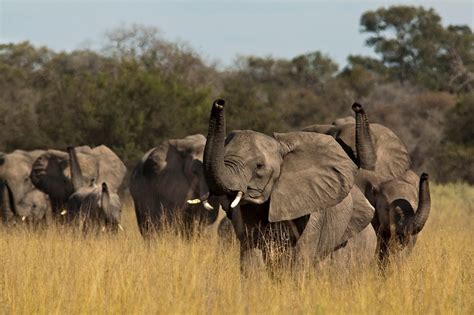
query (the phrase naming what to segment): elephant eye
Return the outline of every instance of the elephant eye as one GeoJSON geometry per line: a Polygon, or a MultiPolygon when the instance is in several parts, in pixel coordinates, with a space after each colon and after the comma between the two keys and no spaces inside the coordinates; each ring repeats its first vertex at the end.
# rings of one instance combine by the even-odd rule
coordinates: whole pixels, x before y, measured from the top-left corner
{"type": "Polygon", "coordinates": [[[256,166],[255,170],[255,174],[259,177],[263,177],[264,175],[265,165],[262,163],[257,163],[256,166]]]}
{"type": "Polygon", "coordinates": [[[34,209],[37,207],[36,204],[33,204],[32,207],[34,209]]]}

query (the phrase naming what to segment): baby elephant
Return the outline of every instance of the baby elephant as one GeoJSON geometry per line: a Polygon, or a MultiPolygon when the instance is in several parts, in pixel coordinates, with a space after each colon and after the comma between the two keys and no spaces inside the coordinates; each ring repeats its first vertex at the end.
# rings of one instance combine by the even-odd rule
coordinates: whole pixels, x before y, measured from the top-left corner
{"type": "Polygon", "coordinates": [[[117,193],[110,191],[106,182],[103,182],[99,187],[93,179],[90,183],[85,182],[74,147],[69,147],[68,151],[71,169],[71,180],[73,185],[74,191],[67,201],[67,210],[63,211],[61,214],[66,216],[66,222],[78,222],[81,229],[85,231],[100,227],[102,231],[116,231],[123,228],[120,224],[121,212],[121,203],[117,193]]]}

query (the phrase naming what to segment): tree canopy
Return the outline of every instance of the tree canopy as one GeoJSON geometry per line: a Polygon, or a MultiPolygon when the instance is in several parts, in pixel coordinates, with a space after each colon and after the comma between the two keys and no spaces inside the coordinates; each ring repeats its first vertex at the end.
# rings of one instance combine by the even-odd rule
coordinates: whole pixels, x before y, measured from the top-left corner
{"type": "Polygon", "coordinates": [[[58,52],[26,42],[0,44],[0,125],[3,131],[0,136],[0,151],[10,151],[15,149],[54,148],[63,149],[71,145],[108,145],[131,166],[144,153],[164,140],[199,132],[206,134],[210,103],[214,98],[223,97],[228,101],[228,129],[252,129],[269,134],[294,130],[316,123],[330,123],[339,117],[351,115],[350,105],[355,101],[361,102],[367,107],[371,121],[382,123],[393,129],[409,147],[417,171],[429,171],[439,180],[465,180],[474,183],[473,150],[474,74],[474,40],[471,28],[464,25],[443,25],[440,17],[434,10],[421,7],[394,6],[364,13],[360,21],[361,32],[368,34],[366,44],[374,49],[379,58],[355,55],[348,56],[347,65],[342,69],[327,55],[317,49],[289,59],[271,57],[240,56],[230,68],[219,69],[202,58],[188,45],[165,40],[156,28],[134,25],[109,31],[101,49],[58,52]]]}

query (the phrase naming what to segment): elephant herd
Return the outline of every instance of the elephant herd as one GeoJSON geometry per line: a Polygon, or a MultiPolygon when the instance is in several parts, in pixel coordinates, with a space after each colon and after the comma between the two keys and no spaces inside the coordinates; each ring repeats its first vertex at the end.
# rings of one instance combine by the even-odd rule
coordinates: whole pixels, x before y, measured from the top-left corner
{"type": "MultiPolygon", "coordinates": [[[[270,244],[277,244],[299,260],[318,261],[339,252],[350,251],[355,257],[366,255],[377,257],[383,267],[391,253],[409,251],[415,244],[417,235],[423,228],[430,213],[430,197],[428,175],[424,173],[419,176],[410,169],[411,161],[405,145],[391,130],[379,124],[370,124],[362,106],[356,102],[352,107],[356,117],[341,118],[328,125],[312,125],[299,131],[267,135],[251,130],[226,131],[225,100],[219,99],[212,104],[207,138],[199,134],[166,141],[148,151],[133,169],[128,187],[134,203],[138,226],[141,234],[146,238],[160,230],[164,222],[189,230],[197,222],[202,226],[217,226],[222,235],[230,233],[239,240],[242,266],[264,266],[273,254],[270,244]]],[[[127,170],[120,158],[104,145],[96,147],[69,147],[66,152],[55,150],[16,151],[0,155],[1,218],[5,226],[22,224],[46,226],[54,222],[78,227],[84,231],[116,231],[122,228],[120,191],[127,186],[123,183],[127,170]]]]}

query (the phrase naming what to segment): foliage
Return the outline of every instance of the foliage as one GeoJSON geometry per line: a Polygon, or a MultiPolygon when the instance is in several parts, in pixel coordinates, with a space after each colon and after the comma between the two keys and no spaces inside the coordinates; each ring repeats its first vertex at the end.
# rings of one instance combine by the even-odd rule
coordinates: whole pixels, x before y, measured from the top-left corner
{"type": "Polygon", "coordinates": [[[407,145],[413,157],[415,170],[431,172],[440,181],[463,179],[471,181],[472,175],[463,176],[451,171],[456,165],[471,165],[473,158],[468,154],[473,148],[474,104],[474,39],[471,28],[464,25],[444,25],[435,10],[419,7],[394,6],[364,13],[360,19],[361,31],[368,34],[367,43],[381,58],[352,55],[348,57],[348,64],[340,72],[337,64],[328,56],[317,50],[288,59],[270,57],[240,56],[230,68],[222,69],[210,64],[184,43],[167,41],[156,28],[134,25],[114,29],[106,34],[102,48],[97,51],[79,50],[68,52],[55,52],[45,47],[36,47],[27,42],[15,44],[0,44],[0,148],[3,152],[16,149],[51,148],[63,149],[71,145],[108,145],[131,166],[142,154],[166,139],[182,137],[194,133],[206,133],[210,104],[215,97],[225,98],[228,104],[228,129],[252,129],[268,134],[293,130],[317,123],[330,123],[340,117],[351,115],[350,105],[358,100],[368,108],[370,120],[382,123],[393,129],[407,145]]]}
{"type": "Polygon", "coordinates": [[[382,61],[393,79],[398,79],[401,84],[412,82],[434,90],[438,89],[459,91],[463,89],[473,89],[474,71],[474,38],[471,30],[468,26],[462,25],[443,27],[441,23],[441,17],[432,9],[426,9],[422,7],[400,6],[393,6],[388,8],[380,8],[375,11],[369,11],[363,14],[360,20],[362,32],[370,33],[370,37],[366,40],[366,44],[371,47],[382,57],[382,61]]]}

